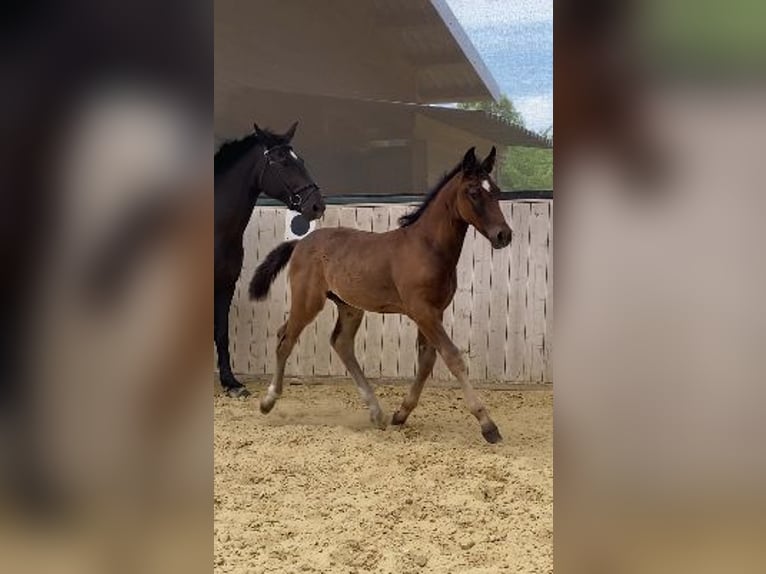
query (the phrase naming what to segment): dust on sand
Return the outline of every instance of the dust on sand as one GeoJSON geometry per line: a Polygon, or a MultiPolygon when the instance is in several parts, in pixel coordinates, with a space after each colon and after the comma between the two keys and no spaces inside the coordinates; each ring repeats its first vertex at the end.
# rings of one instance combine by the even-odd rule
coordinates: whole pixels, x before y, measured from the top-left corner
{"type": "MultiPolygon", "coordinates": [[[[374,429],[354,387],[343,380],[332,384],[290,385],[268,417],[259,413],[257,399],[262,385],[249,385],[255,396],[245,401],[215,396],[215,572],[264,573],[436,572],[441,573],[552,572],[553,509],[552,436],[552,391],[480,390],[505,440],[496,446],[484,443],[477,421],[467,412],[459,389],[428,385],[405,426],[374,429]]],[[[404,385],[386,385],[375,388],[383,407],[391,415],[407,391],[404,385]]]]}

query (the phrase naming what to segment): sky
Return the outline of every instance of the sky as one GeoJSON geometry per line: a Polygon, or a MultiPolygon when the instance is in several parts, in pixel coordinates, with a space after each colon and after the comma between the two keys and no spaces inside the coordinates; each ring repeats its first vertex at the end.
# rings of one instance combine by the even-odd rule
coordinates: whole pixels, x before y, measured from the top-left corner
{"type": "Polygon", "coordinates": [[[553,125],[553,0],[445,0],[448,4],[500,87],[501,92],[507,95],[521,113],[527,127],[536,131],[543,131],[553,125]]]}

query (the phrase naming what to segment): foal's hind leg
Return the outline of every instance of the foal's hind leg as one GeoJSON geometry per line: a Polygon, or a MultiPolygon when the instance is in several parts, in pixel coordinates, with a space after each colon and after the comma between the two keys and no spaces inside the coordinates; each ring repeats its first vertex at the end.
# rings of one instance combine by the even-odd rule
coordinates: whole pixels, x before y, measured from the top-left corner
{"type": "Polygon", "coordinates": [[[292,305],[287,322],[278,330],[276,354],[277,360],[274,375],[265,395],[260,402],[260,411],[265,414],[271,411],[276,401],[282,395],[284,371],[287,360],[302,330],[311,323],[324,306],[325,294],[311,293],[295,286],[292,290],[292,305]]]}
{"type": "Polygon", "coordinates": [[[422,332],[418,331],[417,343],[418,357],[418,367],[415,381],[411,386],[407,396],[399,409],[394,415],[392,419],[392,424],[398,425],[402,425],[417,405],[424,386],[433,369],[436,359],[436,349],[428,340],[422,332]]]}
{"type": "Polygon", "coordinates": [[[364,311],[350,306],[340,301],[336,301],[338,312],[338,318],[331,337],[331,344],[351,375],[363,400],[370,410],[370,418],[380,429],[385,429],[387,425],[387,417],[381,408],[373,389],[365,377],[361,368],[355,356],[354,347],[354,339],[363,318],[364,311]]]}

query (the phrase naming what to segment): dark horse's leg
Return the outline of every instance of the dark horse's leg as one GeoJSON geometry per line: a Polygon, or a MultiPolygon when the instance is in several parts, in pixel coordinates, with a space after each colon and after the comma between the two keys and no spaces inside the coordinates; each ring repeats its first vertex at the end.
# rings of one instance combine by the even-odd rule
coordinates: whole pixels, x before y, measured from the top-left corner
{"type": "Polygon", "coordinates": [[[229,311],[235,288],[235,281],[227,281],[215,284],[214,307],[214,338],[217,352],[219,375],[222,387],[227,395],[234,397],[246,397],[250,395],[249,391],[237,380],[232,372],[229,349],[229,311]]]}

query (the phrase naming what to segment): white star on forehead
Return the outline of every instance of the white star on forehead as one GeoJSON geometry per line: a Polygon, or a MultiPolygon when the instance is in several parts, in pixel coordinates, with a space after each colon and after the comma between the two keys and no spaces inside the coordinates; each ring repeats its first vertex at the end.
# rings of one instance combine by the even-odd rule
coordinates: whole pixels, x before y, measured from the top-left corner
{"type": "Polygon", "coordinates": [[[294,159],[298,159],[298,157],[296,153],[292,150],[290,150],[290,154],[294,159]]]}
{"type": "Polygon", "coordinates": [[[489,192],[491,189],[490,183],[489,180],[485,179],[484,181],[483,179],[481,186],[485,191],[489,192]]]}

